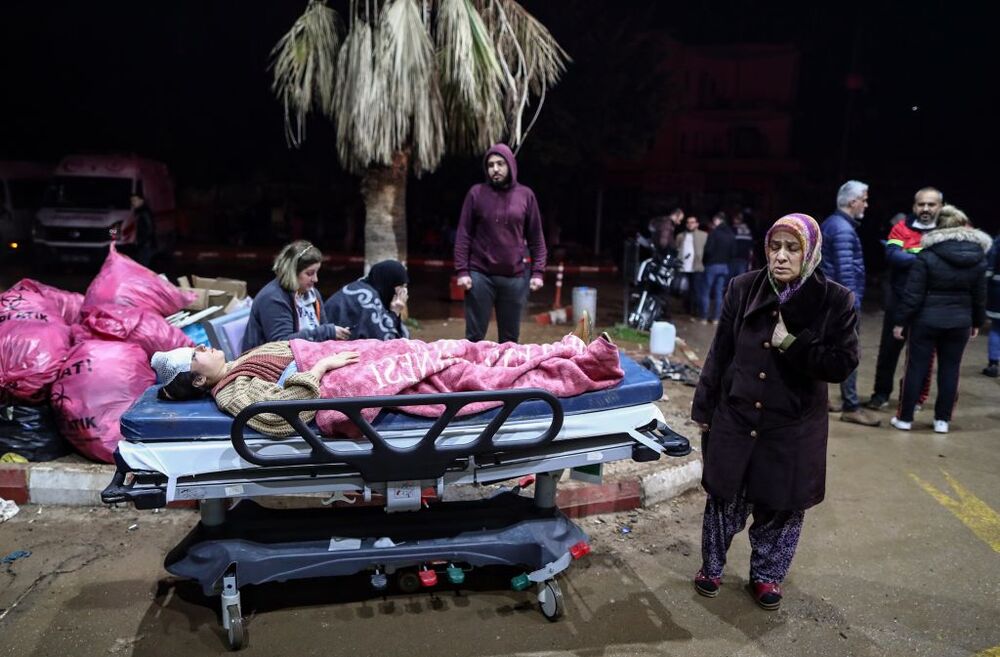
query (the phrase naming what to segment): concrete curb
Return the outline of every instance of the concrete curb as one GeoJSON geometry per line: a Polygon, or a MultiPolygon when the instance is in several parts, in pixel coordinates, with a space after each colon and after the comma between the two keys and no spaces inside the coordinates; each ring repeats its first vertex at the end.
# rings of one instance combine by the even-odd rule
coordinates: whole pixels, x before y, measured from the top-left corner
{"type": "Polygon", "coordinates": [[[78,506],[101,505],[100,492],[110,483],[116,467],[107,464],[63,463],[49,462],[26,464],[0,464],[0,497],[13,500],[19,504],[36,504],[78,506]]]}
{"type": "Polygon", "coordinates": [[[40,464],[29,469],[28,475],[29,497],[30,503],[40,504],[76,506],[93,506],[101,504],[100,493],[110,482],[114,471],[113,466],[86,466],[66,467],[40,464]]]}
{"type": "MultiPolygon", "coordinates": [[[[567,516],[575,518],[652,506],[676,497],[699,484],[702,471],[701,459],[697,459],[674,464],[667,460],[663,469],[642,477],[635,476],[593,484],[560,487],[557,494],[557,505],[567,516]]],[[[114,465],[48,462],[35,464],[0,464],[0,498],[12,500],[19,504],[31,504],[81,506],[96,506],[101,504],[100,493],[111,480],[115,470],[114,465]]],[[[193,507],[193,503],[171,503],[170,507],[193,507]]]]}
{"type": "Polygon", "coordinates": [[[698,458],[686,462],[675,467],[670,467],[646,476],[641,479],[643,506],[648,507],[670,500],[700,485],[703,469],[702,459],[698,458]]]}

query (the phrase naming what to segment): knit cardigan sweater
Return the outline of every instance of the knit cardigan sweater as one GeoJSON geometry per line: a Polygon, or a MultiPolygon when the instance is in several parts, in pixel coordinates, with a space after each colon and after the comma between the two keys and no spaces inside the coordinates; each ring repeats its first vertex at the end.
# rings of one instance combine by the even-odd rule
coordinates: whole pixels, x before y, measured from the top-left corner
{"type": "MultiPolygon", "coordinates": [[[[251,376],[239,376],[219,390],[214,393],[216,404],[220,410],[234,416],[251,404],[262,401],[283,400],[303,400],[320,398],[320,383],[318,377],[308,371],[294,374],[287,379],[283,387],[275,383],[251,376]]],[[[246,423],[253,429],[263,434],[276,437],[286,437],[295,435],[295,430],[277,414],[266,413],[255,416],[246,423]]],[[[228,369],[234,367],[250,355],[263,355],[294,358],[288,340],[264,344],[232,362],[228,369]]],[[[316,412],[302,412],[299,417],[305,422],[313,421],[316,412]]]]}

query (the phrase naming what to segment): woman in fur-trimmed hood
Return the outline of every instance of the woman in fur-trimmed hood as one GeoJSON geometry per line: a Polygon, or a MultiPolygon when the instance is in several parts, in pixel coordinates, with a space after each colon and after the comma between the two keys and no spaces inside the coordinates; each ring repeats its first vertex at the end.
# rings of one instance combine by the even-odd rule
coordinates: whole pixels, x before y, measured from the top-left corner
{"type": "Polygon", "coordinates": [[[915,404],[928,371],[932,355],[936,350],[938,357],[938,396],[935,404],[934,431],[947,434],[957,394],[960,362],[969,337],[975,337],[985,320],[986,274],[986,254],[992,243],[988,235],[973,228],[968,217],[955,206],[945,205],[938,216],[938,229],[924,235],[921,242],[922,248],[908,275],[905,289],[895,312],[894,333],[897,339],[902,339],[903,328],[909,326],[908,354],[903,393],[897,415],[891,422],[897,429],[910,430],[912,423],[915,404]]]}

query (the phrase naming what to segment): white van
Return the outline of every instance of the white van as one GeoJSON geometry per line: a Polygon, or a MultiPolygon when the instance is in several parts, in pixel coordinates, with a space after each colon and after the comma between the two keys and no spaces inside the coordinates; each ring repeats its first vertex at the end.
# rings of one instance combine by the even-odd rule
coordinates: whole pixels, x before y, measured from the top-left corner
{"type": "Polygon", "coordinates": [[[53,171],[53,165],[33,162],[0,161],[0,255],[15,256],[19,253],[23,253],[30,244],[32,223],[41,204],[44,191],[53,171]]]}
{"type": "Polygon", "coordinates": [[[74,155],[64,157],[54,172],[37,215],[33,239],[35,246],[45,249],[62,262],[87,261],[103,259],[114,234],[117,246],[131,248],[136,245],[137,227],[129,197],[136,192],[143,196],[154,217],[158,251],[173,248],[176,232],[175,199],[173,182],[165,164],[132,155],[74,155]]]}

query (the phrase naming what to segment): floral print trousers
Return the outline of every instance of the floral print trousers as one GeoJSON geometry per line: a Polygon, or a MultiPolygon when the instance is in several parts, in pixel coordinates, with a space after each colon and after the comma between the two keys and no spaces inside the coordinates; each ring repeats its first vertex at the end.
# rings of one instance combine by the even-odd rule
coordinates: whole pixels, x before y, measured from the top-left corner
{"type": "Polygon", "coordinates": [[[703,565],[702,572],[706,577],[714,578],[722,576],[728,550],[735,535],[743,530],[748,519],[752,514],[753,522],[749,530],[749,538],[751,546],[750,577],[751,581],[779,583],[783,581],[790,567],[799,540],[804,518],[804,510],[776,511],[761,508],[746,500],[744,489],[733,499],[728,501],[708,494],[703,519],[702,548],[703,565]]]}

